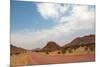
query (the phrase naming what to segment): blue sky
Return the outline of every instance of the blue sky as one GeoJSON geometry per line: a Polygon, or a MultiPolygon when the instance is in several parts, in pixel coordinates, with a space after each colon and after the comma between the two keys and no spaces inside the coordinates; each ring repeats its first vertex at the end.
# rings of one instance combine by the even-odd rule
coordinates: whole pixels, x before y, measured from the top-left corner
{"type": "Polygon", "coordinates": [[[91,34],[95,34],[95,6],[93,5],[81,5],[67,4],[49,3],[30,2],[22,1],[17,1],[13,0],[11,3],[11,43],[16,46],[21,47],[28,49],[40,48],[45,46],[47,42],[51,41],[55,41],[56,42],[61,46],[62,46],[77,37],[91,34]]]}
{"type": "Polygon", "coordinates": [[[37,12],[35,3],[30,2],[26,2],[12,1],[11,6],[11,31],[14,32],[25,29],[36,30],[38,30],[46,28],[50,28],[50,27],[55,25],[54,21],[50,20],[52,19],[44,20],[42,16],[37,12]]]}

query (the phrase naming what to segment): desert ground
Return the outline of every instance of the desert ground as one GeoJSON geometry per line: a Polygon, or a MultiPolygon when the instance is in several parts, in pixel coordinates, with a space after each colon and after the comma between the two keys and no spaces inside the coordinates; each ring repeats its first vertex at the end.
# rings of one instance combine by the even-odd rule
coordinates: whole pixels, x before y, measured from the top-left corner
{"type": "Polygon", "coordinates": [[[34,52],[29,52],[31,53],[27,52],[29,53],[25,53],[17,55],[12,55],[11,58],[11,66],[20,66],[29,65],[33,65],[48,64],[53,64],[64,63],[68,63],[83,62],[88,62],[95,61],[95,56],[94,52],[90,52],[90,53],[85,52],[82,54],[77,53],[79,52],[75,53],[76,52],[69,54],[71,53],[60,54],[56,54],[56,52],[52,52],[48,54],[47,54],[43,52],[38,52],[40,53],[34,52]]]}

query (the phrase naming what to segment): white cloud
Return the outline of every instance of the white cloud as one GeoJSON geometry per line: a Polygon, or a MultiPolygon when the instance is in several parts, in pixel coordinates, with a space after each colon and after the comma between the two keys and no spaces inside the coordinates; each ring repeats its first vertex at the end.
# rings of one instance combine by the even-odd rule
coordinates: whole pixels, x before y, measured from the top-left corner
{"type": "Polygon", "coordinates": [[[65,12],[66,10],[67,12],[68,6],[66,5],[62,5],[50,3],[40,3],[38,4],[37,5],[37,9],[38,11],[43,17],[44,18],[46,19],[51,18],[55,19],[60,17],[62,13],[63,15],[65,12]]]}
{"type": "Polygon", "coordinates": [[[88,6],[80,6],[82,5],[78,6],[80,5],[77,5],[73,6],[73,8],[72,12],[73,12],[71,16],[63,16],[60,21],[61,22],[69,24],[70,27],[71,25],[71,28],[76,29],[85,29],[94,28],[95,18],[95,12],[93,11],[89,11],[88,6]]]}
{"type": "Polygon", "coordinates": [[[38,11],[42,17],[43,16],[45,19],[54,18],[58,19],[57,24],[57,25],[51,28],[38,31],[34,32],[19,32],[11,33],[11,42],[16,45],[19,46],[29,49],[41,47],[45,46],[48,41],[54,41],[61,45],[61,46],[72,40],[73,38],[84,35],[93,34],[94,34],[95,28],[94,26],[95,22],[95,12],[91,10],[89,10],[87,5],[69,5],[63,6],[56,4],[40,3],[39,3],[37,7],[38,11]],[[68,16],[66,14],[67,12],[65,11],[68,11],[68,7],[69,7],[72,6],[72,14],[68,16]]]}
{"type": "Polygon", "coordinates": [[[38,4],[37,8],[39,13],[45,18],[48,19],[49,17],[56,18],[59,16],[59,12],[58,14],[57,10],[56,6],[55,8],[56,4],[50,4],[47,3],[43,4],[38,4]]]}

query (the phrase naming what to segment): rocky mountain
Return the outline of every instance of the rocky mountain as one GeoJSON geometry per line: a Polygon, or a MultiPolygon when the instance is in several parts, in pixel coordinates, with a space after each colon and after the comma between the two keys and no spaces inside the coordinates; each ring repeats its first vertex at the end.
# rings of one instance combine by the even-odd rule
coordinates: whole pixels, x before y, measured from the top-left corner
{"type": "Polygon", "coordinates": [[[76,38],[69,43],[63,46],[64,47],[66,47],[76,45],[82,45],[91,44],[95,44],[95,35],[89,35],[85,36],[76,38]]]}
{"type": "Polygon", "coordinates": [[[44,46],[42,50],[45,51],[51,51],[60,50],[61,48],[58,44],[52,41],[50,43],[49,41],[45,47],[44,46]]]}
{"type": "Polygon", "coordinates": [[[10,47],[11,54],[10,52],[11,56],[13,54],[18,54],[26,52],[27,50],[23,48],[17,47],[11,44],[10,47]]]}

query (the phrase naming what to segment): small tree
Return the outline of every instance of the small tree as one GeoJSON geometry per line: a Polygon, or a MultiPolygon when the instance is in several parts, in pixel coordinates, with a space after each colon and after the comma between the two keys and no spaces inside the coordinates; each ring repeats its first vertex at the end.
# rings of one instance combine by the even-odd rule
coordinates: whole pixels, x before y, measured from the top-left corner
{"type": "Polygon", "coordinates": [[[49,54],[49,52],[46,52],[46,54],[49,54]]]}
{"type": "Polygon", "coordinates": [[[93,46],[91,46],[90,49],[91,51],[95,51],[95,47],[93,46]]]}
{"type": "Polygon", "coordinates": [[[62,49],[62,54],[65,54],[66,52],[66,50],[64,49],[62,49]]]}
{"type": "Polygon", "coordinates": [[[58,52],[59,55],[61,52],[58,52]]]}
{"type": "Polygon", "coordinates": [[[88,49],[87,45],[85,48],[85,51],[89,50],[88,49]]]}
{"type": "Polygon", "coordinates": [[[16,52],[18,53],[15,53],[15,55],[19,55],[21,53],[16,52]]]}

